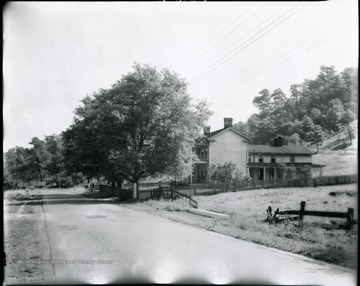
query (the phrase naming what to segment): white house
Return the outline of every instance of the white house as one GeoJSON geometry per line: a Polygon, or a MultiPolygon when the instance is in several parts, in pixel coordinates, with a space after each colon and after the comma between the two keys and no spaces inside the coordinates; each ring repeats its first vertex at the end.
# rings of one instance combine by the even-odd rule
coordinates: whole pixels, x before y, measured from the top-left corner
{"type": "Polygon", "coordinates": [[[211,164],[223,164],[226,162],[231,162],[235,164],[239,170],[245,174],[247,173],[247,147],[251,139],[245,135],[236,130],[232,126],[233,118],[224,118],[224,128],[211,132],[210,131],[210,127],[206,127],[204,131],[204,136],[197,140],[194,149],[201,162],[194,165],[192,177],[192,182],[195,183],[206,182],[208,178],[208,169],[211,164]]]}
{"type": "Polygon", "coordinates": [[[230,162],[234,163],[239,171],[246,175],[250,175],[253,180],[266,180],[277,179],[277,169],[280,165],[299,167],[303,166],[318,167],[322,166],[312,164],[312,152],[304,146],[292,145],[283,145],[281,137],[276,138],[273,145],[254,145],[250,144],[251,140],[249,137],[236,130],[232,126],[233,118],[224,118],[224,128],[211,132],[209,127],[204,128],[204,136],[197,139],[193,150],[201,161],[194,164],[193,172],[189,182],[194,183],[202,183],[208,181],[208,169],[211,164],[223,164],[226,162],[230,162]]]}

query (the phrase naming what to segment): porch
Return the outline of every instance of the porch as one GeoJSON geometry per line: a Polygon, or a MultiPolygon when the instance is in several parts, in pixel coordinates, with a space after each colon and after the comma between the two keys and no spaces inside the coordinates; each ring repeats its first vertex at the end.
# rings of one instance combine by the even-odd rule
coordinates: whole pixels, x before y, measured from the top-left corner
{"type": "Polygon", "coordinates": [[[198,163],[194,165],[193,170],[192,177],[191,175],[190,183],[207,183],[208,181],[208,163],[206,162],[201,162],[203,163],[198,163]]]}
{"type": "Polygon", "coordinates": [[[269,163],[271,164],[248,164],[248,168],[250,177],[255,181],[276,181],[277,177],[277,164],[273,164],[269,163]]]}

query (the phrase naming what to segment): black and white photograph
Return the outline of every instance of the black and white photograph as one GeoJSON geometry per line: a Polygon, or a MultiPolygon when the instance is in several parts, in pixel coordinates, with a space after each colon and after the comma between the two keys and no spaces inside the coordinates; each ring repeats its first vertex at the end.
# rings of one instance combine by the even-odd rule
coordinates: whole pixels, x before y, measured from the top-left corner
{"type": "Polygon", "coordinates": [[[358,284],[358,100],[359,31],[358,0],[329,0],[325,1],[160,1],[36,2],[8,1],[3,7],[3,285],[97,285],[120,284],[290,285],[353,286],[358,284]]]}

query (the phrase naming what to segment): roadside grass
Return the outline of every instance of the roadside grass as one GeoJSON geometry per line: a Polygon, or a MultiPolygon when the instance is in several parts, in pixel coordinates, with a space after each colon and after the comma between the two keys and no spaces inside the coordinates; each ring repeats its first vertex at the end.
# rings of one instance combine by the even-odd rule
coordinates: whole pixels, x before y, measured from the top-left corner
{"type": "MultiPolygon", "coordinates": [[[[274,211],[277,207],[281,210],[300,210],[300,201],[306,201],[306,210],[331,211],[346,212],[348,208],[354,208],[354,216],[358,217],[357,201],[358,195],[356,184],[311,188],[295,188],[251,190],[233,193],[225,193],[212,196],[195,196],[200,208],[212,211],[229,214],[230,220],[228,227],[233,228],[232,234],[239,238],[287,251],[307,256],[351,268],[355,268],[357,260],[357,226],[347,234],[344,230],[328,230],[318,227],[320,223],[342,222],[346,223],[346,219],[339,219],[305,216],[303,227],[299,227],[299,222],[290,222],[276,225],[263,222],[266,217],[266,208],[271,205],[274,211]]],[[[228,232],[220,226],[221,232],[228,232]]]]}
{"type": "MultiPolygon", "coordinates": [[[[313,188],[293,188],[263,189],[224,193],[210,196],[197,196],[193,197],[198,203],[199,208],[229,215],[230,219],[214,219],[209,229],[209,223],[201,225],[197,219],[193,219],[195,225],[220,233],[281,250],[303,255],[320,260],[350,268],[357,268],[357,238],[358,230],[357,225],[347,233],[343,230],[320,228],[319,223],[346,223],[346,219],[339,219],[305,216],[302,228],[298,222],[291,222],[275,224],[269,224],[264,221],[267,215],[265,210],[271,205],[274,211],[277,207],[281,210],[300,210],[300,202],[305,201],[307,210],[346,212],[348,208],[354,208],[354,216],[358,218],[357,198],[358,200],[357,184],[346,185],[328,186],[313,188]]],[[[186,200],[176,200],[172,202],[160,200],[161,201],[149,201],[132,204],[135,209],[148,211],[152,210],[158,214],[181,222],[181,216],[185,216],[184,212],[190,208],[186,200]],[[169,215],[167,211],[171,211],[173,215],[169,215]]],[[[184,222],[188,224],[193,224],[188,218],[184,222]]]]}
{"type": "Polygon", "coordinates": [[[183,198],[178,199],[173,201],[169,201],[162,199],[158,201],[152,200],[147,201],[143,202],[143,204],[161,211],[173,211],[177,212],[186,211],[190,209],[191,208],[189,205],[188,201],[183,198]]]}
{"type": "Polygon", "coordinates": [[[25,190],[9,190],[5,192],[4,193],[4,199],[9,201],[18,200],[27,200],[31,198],[31,195],[37,194],[38,193],[33,190],[29,190],[28,192],[25,190]]]}
{"type": "Polygon", "coordinates": [[[4,250],[6,254],[5,279],[3,284],[42,283],[48,283],[52,281],[53,270],[51,264],[46,264],[36,263],[36,261],[46,260],[50,260],[50,251],[47,238],[43,211],[41,205],[33,205],[32,198],[38,199],[40,193],[36,190],[30,190],[28,194],[25,190],[14,190],[4,192],[4,250]]]}

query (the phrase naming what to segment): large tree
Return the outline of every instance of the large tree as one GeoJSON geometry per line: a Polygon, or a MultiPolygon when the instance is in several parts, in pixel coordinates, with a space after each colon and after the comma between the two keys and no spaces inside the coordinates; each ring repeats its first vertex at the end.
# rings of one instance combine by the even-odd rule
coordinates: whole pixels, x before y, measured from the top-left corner
{"type": "Polygon", "coordinates": [[[185,150],[191,150],[192,145],[211,114],[205,101],[193,103],[187,91],[187,84],[175,73],[167,69],[160,71],[148,65],[135,64],[133,71],[125,75],[108,89],[103,89],[84,99],[81,106],[76,109],[74,123],[64,134],[66,157],[70,159],[73,155],[72,165],[94,167],[93,171],[105,176],[110,179],[121,178],[128,180],[136,186],[140,178],[160,173],[177,172],[185,166],[189,166],[188,161],[192,153],[186,153],[185,150]],[[177,164],[181,164],[181,168],[176,168],[177,164]]]}

